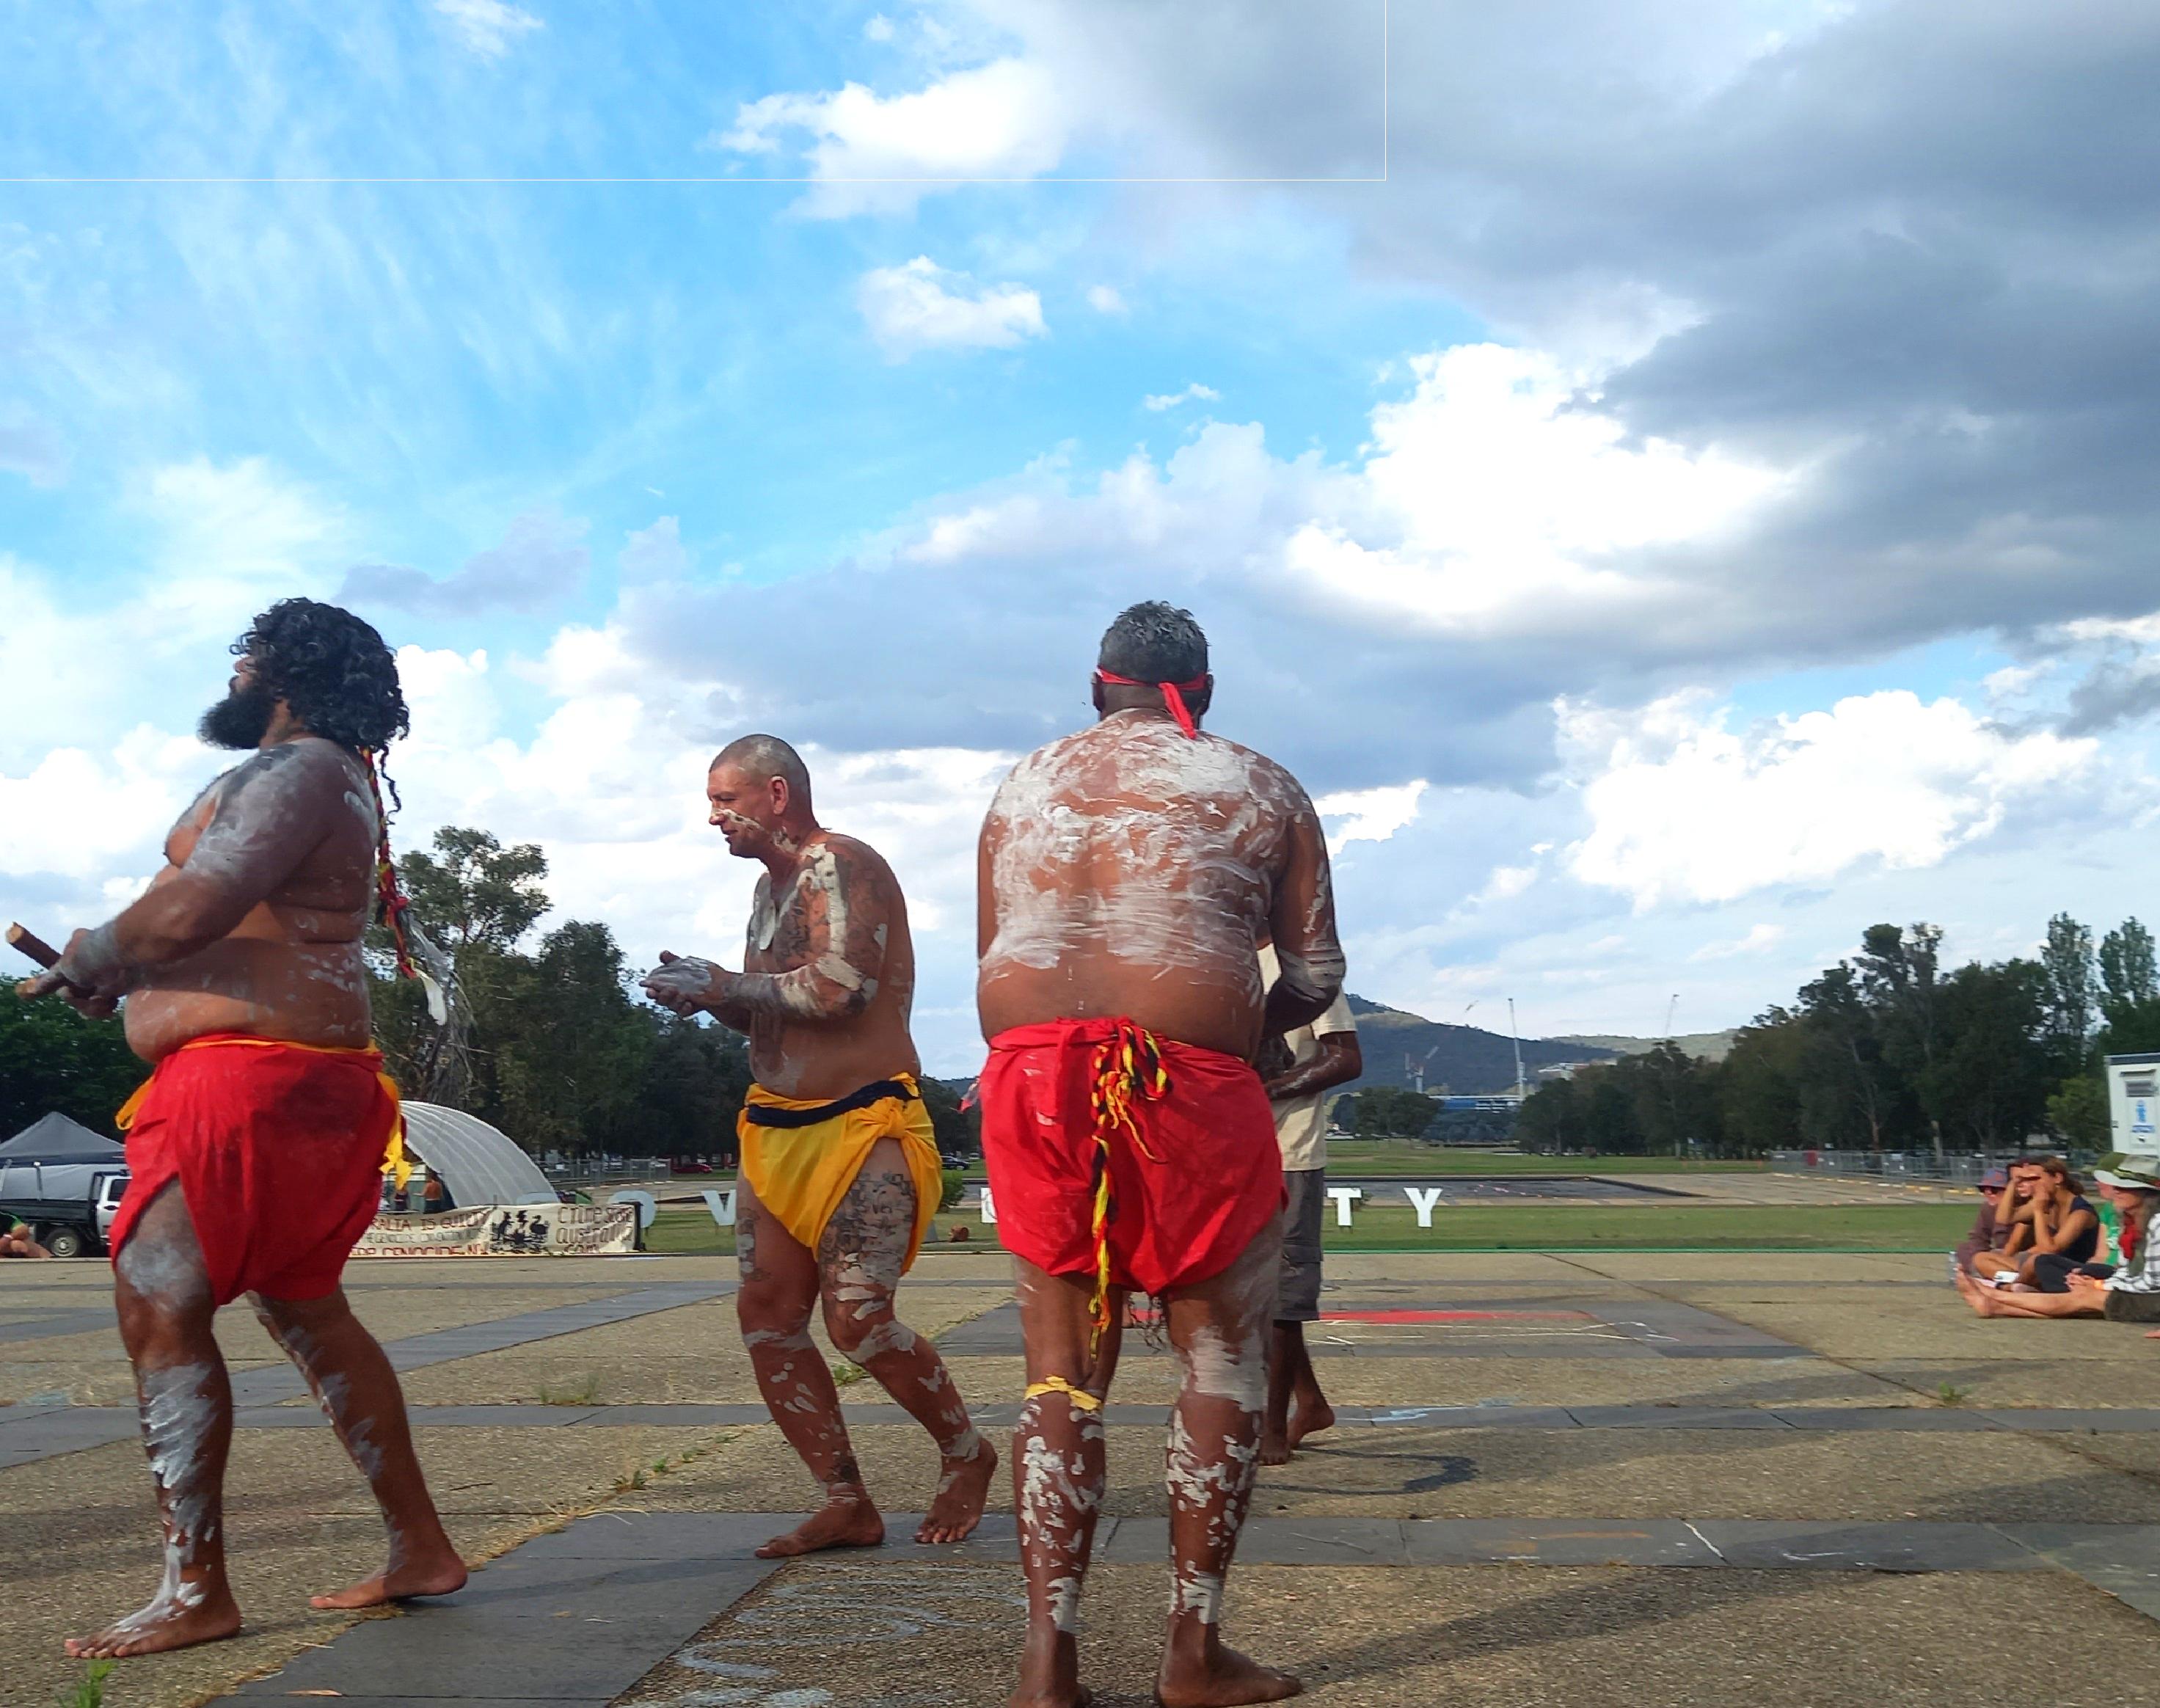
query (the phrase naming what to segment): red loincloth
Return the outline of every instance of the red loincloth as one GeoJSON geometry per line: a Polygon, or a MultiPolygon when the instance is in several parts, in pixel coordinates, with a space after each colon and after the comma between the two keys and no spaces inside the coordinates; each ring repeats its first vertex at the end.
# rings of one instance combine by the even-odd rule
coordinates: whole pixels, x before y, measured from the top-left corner
{"type": "Polygon", "coordinates": [[[1139,1288],[1153,1294],[1206,1280],[1228,1268],[1284,1203],[1284,1185],[1272,1110],[1254,1068],[1236,1056],[1153,1036],[1125,1019],[1064,1020],[1014,1028],[996,1037],[979,1082],[983,1144],[1001,1240],[1009,1249],[1052,1275],[1094,1272],[1100,1287],[1139,1288]]]}
{"type": "Polygon", "coordinates": [[[345,1260],[379,1207],[387,1147],[400,1119],[399,1106],[375,1051],[322,1049],[228,1033],[206,1035],[165,1056],[122,1114],[131,1180],[112,1229],[110,1245],[116,1263],[135,1221],[169,1181],[179,1180],[220,1306],[252,1290],[279,1300],[322,1298],[337,1289],[345,1260]]]}

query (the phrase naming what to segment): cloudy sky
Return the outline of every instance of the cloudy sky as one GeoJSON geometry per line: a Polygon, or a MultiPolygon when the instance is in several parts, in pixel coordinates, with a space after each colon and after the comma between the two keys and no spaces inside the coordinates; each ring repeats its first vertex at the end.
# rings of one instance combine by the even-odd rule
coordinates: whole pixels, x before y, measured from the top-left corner
{"type": "Polygon", "coordinates": [[[0,90],[0,912],[53,934],[106,915],[154,870],[158,835],[216,763],[189,732],[230,669],[222,646],[269,600],[298,591],[350,603],[399,647],[414,709],[401,840],[459,822],[546,844],[562,912],[610,921],[631,955],[737,949],[750,875],[702,824],[702,768],[721,741],[764,727],[809,750],[826,820],[884,849],[908,885],[925,966],[918,1030],[933,1068],[972,1067],[970,847],[989,789],[1016,755],[1083,720],[1093,643],[1116,609],[1147,595],[1190,605],[1215,642],[1218,729],[1290,763],[1329,815],[1355,990],[1440,1018],[1568,1032],[1740,1023],[1884,920],[1938,919],[1961,956],[2022,952],[2059,907],[2101,924],[2157,913],[2152,739],[2160,694],[2157,9],[2142,0],[964,0],[740,6],[422,0],[155,8],[114,3],[23,13],[0,90]]]}

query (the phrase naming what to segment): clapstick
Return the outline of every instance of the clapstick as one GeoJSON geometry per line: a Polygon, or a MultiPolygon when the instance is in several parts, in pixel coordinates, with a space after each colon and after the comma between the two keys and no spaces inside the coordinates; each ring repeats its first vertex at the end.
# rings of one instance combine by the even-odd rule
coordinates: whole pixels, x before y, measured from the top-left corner
{"type": "Polygon", "coordinates": [[[8,944],[48,970],[53,968],[60,959],[60,953],[19,923],[10,923],[6,929],[5,936],[8,944]]]}

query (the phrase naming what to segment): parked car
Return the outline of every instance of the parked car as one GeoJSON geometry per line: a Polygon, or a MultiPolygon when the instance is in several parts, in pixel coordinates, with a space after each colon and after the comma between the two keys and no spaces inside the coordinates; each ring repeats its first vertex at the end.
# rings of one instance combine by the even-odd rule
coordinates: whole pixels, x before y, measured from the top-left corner
{"type": "Polygon", "coordinates": [[[713,1165],[708,1161],[696,1157],[678,1157],[671,1159],[668,1164],[671,1174],[678,1176],[694,1176],[710,1175],[716,1171],[713,1165]]]}
{"type": "Polygon", "coordinates": [[[100,1255],[129,1177],[123,1165],[64,1161],[0,1164],[0,1215],[29,1225],[34,1238],[57,1258],[100,1255]]]}

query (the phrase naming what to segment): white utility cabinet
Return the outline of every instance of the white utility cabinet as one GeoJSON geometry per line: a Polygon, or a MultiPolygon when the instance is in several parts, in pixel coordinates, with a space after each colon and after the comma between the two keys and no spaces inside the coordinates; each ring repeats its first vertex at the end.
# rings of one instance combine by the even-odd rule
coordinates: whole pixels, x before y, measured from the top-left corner
{"type": "Polygon", "coordinates": [[[2160,1158],[2160,1053],[2108,1056],[2105,1060],[2113,1148],[2122,1153],[2160,1158]]]}

